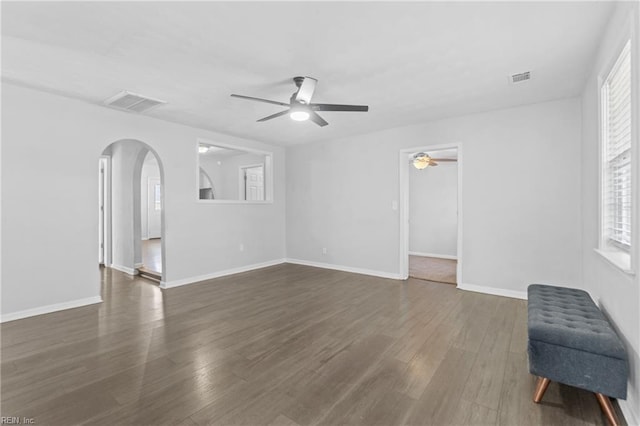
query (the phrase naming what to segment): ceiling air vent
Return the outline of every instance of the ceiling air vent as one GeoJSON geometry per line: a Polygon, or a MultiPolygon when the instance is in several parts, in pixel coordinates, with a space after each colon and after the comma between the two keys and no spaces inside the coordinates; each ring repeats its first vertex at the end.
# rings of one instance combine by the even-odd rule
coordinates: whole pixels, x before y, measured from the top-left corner
{"type": "Polygon", "coordinates": [[[153,108],[166,103],[166,101],[156,99],[125,91],[123,91],[108,99],[104,103],[105,105],[122,110],[130,111],[139,113],[147,111],[153,108]]]}
{"type": "Polygon", "coordinates": [[[512,74],[509,79],[512,84],[514,84],[526,81],[531,79],[531,73],[532,72],[529,71],[520,73],[514,74],[512,74]]]}

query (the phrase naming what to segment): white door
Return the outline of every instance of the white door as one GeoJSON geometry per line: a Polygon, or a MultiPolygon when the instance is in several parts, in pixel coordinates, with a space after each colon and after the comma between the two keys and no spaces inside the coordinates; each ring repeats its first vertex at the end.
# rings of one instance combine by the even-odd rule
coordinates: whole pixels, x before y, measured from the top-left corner
{"type": "Polygon", "coordinates": [[[264,200],[264,166],[256,166],[256,167],[245,168],[245,200],[256,201],[260,201],[264,200]]]}
{"type": "Polygon", "coordinates": [[[147,214],[148,218],[147,223],[147,236],[149,239],[154,238],[161,238],[161,213],[162,205],[161,182],[159,178],[148,178],[147,205],[147,214]]]}

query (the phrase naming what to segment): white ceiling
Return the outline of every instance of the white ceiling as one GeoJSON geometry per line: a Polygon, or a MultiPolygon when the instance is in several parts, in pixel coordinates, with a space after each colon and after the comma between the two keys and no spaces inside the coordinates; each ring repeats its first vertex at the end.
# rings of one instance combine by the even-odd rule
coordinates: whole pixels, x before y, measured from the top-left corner
{"type": "Polygon", "coordinates": [[[612,9],[612,2],[452,2],[448,3],[424,2],[100,2],[30,3],[2,2],[2,77],[8,81],[98,103],[125,89],[169,102],[147,113],[151,116],[247,138],[285,145],[336,138],[457,115],[572,96],[580,94],[602,33],[612,9]],[[321,128],[310,122],[294,122],[285,116],[266,123],[255,123],[258,118],[280,111],[278,106],[231,98],[231,92],[287,102],[295,87],[290,79],[296,75],[316,77],[319,81],[313,102],[369,104],[369,113],[327,112],[321,114],[331,125],[321,128]],[[520,85],[508,84],[508,74],[531,70],[534,79],[520,85]]]}

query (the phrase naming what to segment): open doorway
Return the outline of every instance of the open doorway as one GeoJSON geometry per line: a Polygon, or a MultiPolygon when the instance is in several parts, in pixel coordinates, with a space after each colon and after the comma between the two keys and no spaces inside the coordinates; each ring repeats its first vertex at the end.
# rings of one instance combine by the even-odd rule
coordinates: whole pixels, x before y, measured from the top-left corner
{"type": "Polygon", "coordinates": [[[460,219],[460,179],[461,175],[458,146],[432,146],[401,151],[401,207],[402,226],[401,233],[401,270],[404,278],[410,277],[419,279],[457,285],[460,281],[461,226],[460,219]]]}
{"type": "Polygon", "coordinates": [[[141,229],[141,235],[142,265],[137,268],[140,274],[146,277],[159,281],[162,274],[162,241],[161,237],[162,221],[162,185],[158,163],[156,156],[150,151],[148,151],[142,164],[140,184],[141,201],[140,205],[141,229]]]}
{"type": "Polygon", "coordinates": [[[137,140],[122,140],[113,143],[104,150],[99,162],[100,179],[99,184],[99,261],[104,265],[131,275],[140,275],[162,283],[166,268],[164,258],[163,168],[158,155],[147,145],[137,140]]]}

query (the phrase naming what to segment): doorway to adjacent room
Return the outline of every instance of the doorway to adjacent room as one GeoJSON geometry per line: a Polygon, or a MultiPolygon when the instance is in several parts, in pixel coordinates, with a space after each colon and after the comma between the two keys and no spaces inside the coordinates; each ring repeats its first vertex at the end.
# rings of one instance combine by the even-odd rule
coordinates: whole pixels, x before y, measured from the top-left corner
{"type": "Polygon", "coordinates": [[[110,144],[103,152],[99,162],[99,227],[98,250],[99,263],[132,275],[138,274],[158,282],[162,282],[165,267],[163,259],[164,248],[163,175],[162,165],[157,155],[149,145],[136,140],[122,140],[110,144]]]}
{"type": "Polygon", "coordinates": [[[456,144],[447,146],[430,146],[410,149],[401,151],[401,248],[401,272],[402,276],[456,285],[460,280],[461,227],[460,218],[460,161],[459,148],[456,144]]]}

